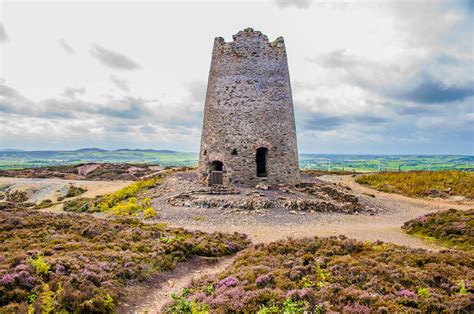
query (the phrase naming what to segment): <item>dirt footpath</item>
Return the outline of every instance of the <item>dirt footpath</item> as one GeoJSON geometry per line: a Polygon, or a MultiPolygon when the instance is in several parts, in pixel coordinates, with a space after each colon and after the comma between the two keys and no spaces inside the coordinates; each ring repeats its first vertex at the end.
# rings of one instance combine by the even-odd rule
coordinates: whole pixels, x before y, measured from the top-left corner
{"type": "Polygon", "coordinates": [[[178,264],[176,269],[172,271],[163,273],[155,277],[151,280],[138,285],[134,285],[128,288],[130,294],[127,303],[121,305],[118,310],[119,313],[146,313],[150,314],[159,313],[163,306],[172,300],[172,293],[178,294],[193,281],[205,275],[210,276],[215,275],[223,271],[227,267],[232,264],[234,257],[226,257],[228,258],[214,259],[196,258],[184,263],[178,264]]]}

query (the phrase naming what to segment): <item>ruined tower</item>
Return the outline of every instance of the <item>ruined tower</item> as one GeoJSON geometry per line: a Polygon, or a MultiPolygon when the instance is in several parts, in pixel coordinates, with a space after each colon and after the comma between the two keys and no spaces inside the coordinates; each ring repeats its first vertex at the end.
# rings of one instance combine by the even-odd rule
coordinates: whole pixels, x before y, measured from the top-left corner
{"type": "Polygon", "coordinates": [[[267,36],[258,31],[249,28],[234,35],[232,42],[225,42],[222,37],[216,37],[214,44],[206,96],[199,162],[199,172],[202,179],[209,184],[220,184],[237,183],[252,185],[262,182],[270,184],[297,184],[299,180],[299,171],[294,113],[286,51],[283,38],[279,37],[273,42],[269,42],[267,36]]]}

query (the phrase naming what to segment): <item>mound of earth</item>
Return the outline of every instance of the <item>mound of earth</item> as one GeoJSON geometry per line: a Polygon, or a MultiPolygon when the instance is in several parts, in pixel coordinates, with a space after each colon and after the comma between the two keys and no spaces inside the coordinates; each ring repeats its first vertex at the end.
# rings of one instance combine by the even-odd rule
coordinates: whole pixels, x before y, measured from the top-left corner
{"type": "Polygon", "coordinates": [[[57,178],[73,180],[111,180],[136,180],[153,175],[163,170],[163,168],[156,165],[134,164],[122,164],[100,163],[96,163],[92,164],[71,165],[57,166],[51,166],[34,168],[7,170],[0,171],[0,177],[33,178],[57,178]]]}
{"type": "Polygon", "coordinates": [[[217,208],[224,209],[228,208],[246,210],[263,210],[273,208],[283,208],[290,211],[325,212],[338,212],[350,214],[359,213],[376,213],[376,210],[363,205],[355,195],[348,188],[331,183],[324,182],[314,177],[307,181],[303,182],[296,186],[287,186],[281,185],[272,187],[262,184],[255,187],[250,187],[238,185],[232,186],[222,186],[204,187],[193,182],[193,176],[186,177],[182,175],[176,175],[175,180],[182,186],[187,186],[184,190],[174,194],[167,199],[167,203],[174,206],[201,208],[217,208]]]}

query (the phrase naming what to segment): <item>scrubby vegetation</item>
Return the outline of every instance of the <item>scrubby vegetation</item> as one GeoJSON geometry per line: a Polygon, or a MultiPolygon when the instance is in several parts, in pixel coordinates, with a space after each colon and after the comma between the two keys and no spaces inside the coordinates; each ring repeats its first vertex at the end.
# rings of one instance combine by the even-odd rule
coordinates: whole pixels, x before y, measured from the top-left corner
{"type": "Polygon", "coordinates": [[[162,177],[160,176],[144,180],[136,181],[129,185],[110,194],[105,195],[102,199],[100,203],[100,211],[106,211],[122,204],[131,198],[136,197],[138,193],[155,186],[162,182],[162,177]]]}
{"type": "Polygon", "coordinates": [[[134,182],[127,186],[112,193],[97,197],[93,199],[89,198],[80,198],[65,202],[63,208],[65,211],[72,212],[87,212],[91,213],[98,212],[105,212],[114,214],[116,216],[137,216],[142,212],[144,218],[149,219],[155,218],[158,214],[151,206],[151,199],[146,196],[146,191],[162,182],[162,175],[148,179],[134,182]]]}
{"type": "Polygon", "coordinates": [[[464,211],[453,209],[449,210],[428,214],[406,222],[402,227],[407,233],[434,241],[446,246],[458,249],[474,252],[474,209],[464,211]]]}
{"type": "Polygon", "coordinates": [[[472,312],[474,308],[472,301],[474,270],[474,255],[458,251],[432,252],[420,249],[414,249],[381,242],[369,243],[348,239],[342,236],[329,238],[309,238],[298,240],[290,239],[264,245],[257,245],[238,254],[232,266],[218,276],[199,280],[180,294],[175,296],[167,308],[169,312],[186,312],[203,310],[220,313],[302,313],[306,311],[314,313],[328,312],[359,313],[380,312],[384,313],[425,312],[472,312]]]}
{"type": "Polygon", "coordinates": [[[34,206],[35,209],[39,209],[48,208],[54,205],[53,201],[49,199],[45,199],[34,206]]]}
{"type": "Polygon", "coordinates": [[[77,187],[71,184],[70,184],[67,191],[65,195],[65,197],[75,197],[80,195],[86,192],[88,190],[86,189],[81,187],[77,187]]]}
{"type": "Polygon", "coordinates": [[[142,224],[137,219],[105,220],[69,214],[56,215],[31,211],[0,212],[0,303],[0,312],[30,312],[34,310],[38,313],[99,313],[112,312],[119,299],[124,296],[124,285],[134,280],[141,280],[165,270],[173,269],[178,262],[184,261],[193,256],[217,257],[232,254],[247,247],[249,242],[245,236],[237,234],[208,233],[169,228],[162,224],[142,224]]]}
{"type": "Polygon", "coordinates": [[[436,172],[428,171],[416,171],[416,172],[384,173],[377,173],[360,176],[355,180],[359,183],[368,185],[372,188],[385,192],[398,193],[409,196],[420,197],[427,196],[444,197],[456,195],[463,196],[470,199],[474,199],[474,173],[470,172],[452,171],[440,171],[436,172]]]}
{"type": "Polygon", "coordinates": [[[301,174],[305,175],[305,174],[309,175],[314,176],[333,175],[348,175],[359,174],[360,172],[344,170],[335,170],[331,171],[318,169],[303,169],[302,171],[301,169],[301,174]]]}

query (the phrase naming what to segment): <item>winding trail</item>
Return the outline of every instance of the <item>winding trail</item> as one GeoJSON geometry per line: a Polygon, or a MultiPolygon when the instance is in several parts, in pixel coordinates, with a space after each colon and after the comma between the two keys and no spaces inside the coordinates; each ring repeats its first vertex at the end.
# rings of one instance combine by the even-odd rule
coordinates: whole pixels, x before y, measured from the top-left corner
{"type": "Polygon", "coordinates": [[[166,303],[170,302],[172,293],[178,294],[181,291],[194,280],[206,275],[210,276],[218,274],[233,262],[234,257],[228,257],[217,259],[194,258],[187,262],[179,264],[174,270],[160,274],[149,281],[128,287],[129,295],[127,303],[121,305],[118,310],[119,313],[150,313],[148,314],[160,313],[160,311],[166,303]]]}

